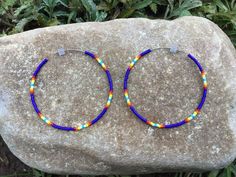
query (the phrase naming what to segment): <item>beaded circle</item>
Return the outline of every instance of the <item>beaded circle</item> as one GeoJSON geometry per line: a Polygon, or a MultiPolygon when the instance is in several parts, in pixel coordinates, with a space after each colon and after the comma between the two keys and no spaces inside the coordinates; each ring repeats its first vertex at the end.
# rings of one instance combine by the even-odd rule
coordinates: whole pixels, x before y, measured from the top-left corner
{"type": "Polygon", "coordinates": [[[34,91],[35,83],[37,76],[41,69],[48,61],[47,57],[46,59],[45,57],[37,67],[32,76],[30,84],[30,92],[31,102],[35,111],[40,119],[41,119],[48,125],[52,127],[60,130],[69,131],[78,131],[82,129],[86,128],[94,124],[103,117],[103,116],[107,111],[111,104],[112,99],[113,95],[113,85],[112,78],[108,69],[101,59],[99,58],[94,54],[88,51],[85,51],[84,54],[90,56],[91,58],[96,60],[103,69],[106,74],[108,80],[109,86],[109,92],[107,101],[105,106],[102,111],[98,114],[98,116],[93,119],[93,120],[81,125],[77,127],[69,127],[58,125],[50,120],[42,114],[37,105],[35,101],[34,91]]]}
{"type": "Polygon", "coordinates": [[[153,51],[150,49],[148,49],[141,53],[133,59],[131,63],[130,63],[125,75],[124,80],[124,85],[123,90],[124,88],[124,93],[125,99],[131,111],[141,120],[145,123],[153,127],[162,128],[174,128],[182,125],[189,122],[195,118],[199,113],[205,101],[207,93],[207,86],[206,73],[203,69],[201,65],[198,61],[192,54],[188,54],[187,56],[195,63],[200,71],[203,83],[203,92],[201,100],[194,112],[184,119],[176,123],[171,124],[167,124],[157,123],[150,121],[146,118],[144,117],[140,114],[138,112],[133,105],[133,104],[130,99],[128,93],[128,80],[130,72],[134,67],[134,66],[137,62],[139,60],[144,56],[148,54],[153,51]]]}

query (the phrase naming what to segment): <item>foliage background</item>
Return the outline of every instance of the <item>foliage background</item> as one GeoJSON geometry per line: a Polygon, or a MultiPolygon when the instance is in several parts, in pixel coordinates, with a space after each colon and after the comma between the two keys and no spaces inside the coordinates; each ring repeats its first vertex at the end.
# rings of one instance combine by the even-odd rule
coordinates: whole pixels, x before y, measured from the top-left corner
{"type": "Polygon", "coordinates": [[[77,23],[89,21],[105,21],[118,18],[143,17],[153,19],[157,18],[172,19],[182,16],[191,15],[195,15],[205,17],[211,20],[220,26],[231,39],[234,45],[236,45],[236,4],[235,0],[220,0],[206,1],[202,2],[201,0],[176,0],[178,1],[170,0],[0,0],[1,4],[0,9],[0,25],[1,35],[12,34],[36,28],[71,23],[77,23]]]}
{"type": "MultiPolygon", "coordinates": [[[[8,35],[21,32],[32,29],[49,26],[73,23],[79,23],[89,21],[105,21],[120,18],[143,17],[153,19],[159,18],[166,19],[174,19],[183,16],[195,15],[207,18],[216,23],[229,37],[234,45],[236,47],[236,0],[215,0],[211,1],[193,0],[111,0],[0,0],[0,36],[8,35]]],[[[236,161],[225,168],[217,170],[211,172],[203,173],[182,172],[169,174],[161,174],[148,175],[151,176],[161,176],[165,177],[169,176],[182,177],[236,177],[236,161]]],[[[30,169],[25,172],[18,172],[0,177],[20,177],[24,176],[33,177],[53,177],[57,175],[48,174],[34,169],[30,169]]],[[[115,177],[121,177],[119,176],[112,176],[115,177]]]]}

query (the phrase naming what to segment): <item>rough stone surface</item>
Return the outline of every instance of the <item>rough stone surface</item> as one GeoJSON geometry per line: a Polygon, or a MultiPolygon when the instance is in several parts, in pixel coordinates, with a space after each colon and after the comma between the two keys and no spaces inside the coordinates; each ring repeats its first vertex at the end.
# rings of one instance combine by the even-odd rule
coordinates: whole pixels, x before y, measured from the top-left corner
{"type": "MultiPolygon", "coordinates": [[[[163,171],[191,170],[198,171],[223,167],[232,161],[236,156],[236,57],[236,52],[227,36],[214,24],[206,19],[195,17],[184,17],[173,21],[138,19],[123,19],[100,23],[83,23],[39,29],[1,38],[0,47],[0,133],[12,152],[27,165],[47,172],[75,174],[120,174],[149,173],[163,171]],[[129,110],[123,98],[123,78],[128,65],[132,58],[142,51],[148,48],[169,47],[177,44],[179,49],[195,55],[199,60],[207,72],[209,87],[208,97],[200,115],[195,121],[181,127],[173,129],[154,129],[139,121],[129,110]],[[114,100],[108,112],[98,123],[91,127],[78,132],[65,132],[56,130],[46,125],[38,119],[31,105],[29,95],[29,80],[34,69],[40,61],[40,56],[49,57],[49,61],[39,74],[36,91],[36,100],[43,113],[52,120],[63,125],[77,125],[91,119],[101,111],[106,101],[108,86],[105,74],[96,62],[79,53],[72,52],[63,57],[59,57],[53,54],[60,47],[92,51],[98,54],[109,67],[114,83],[114,100]]],[[[140,113],[154,121],[167,123],[183,119],[193,111],[200,99],[202,86],[199,73],[195,65],[182,54],[170,54],[166,49],[154,51],[138,62],[130,76],[129,84],[130,96],[140,113]]]]}

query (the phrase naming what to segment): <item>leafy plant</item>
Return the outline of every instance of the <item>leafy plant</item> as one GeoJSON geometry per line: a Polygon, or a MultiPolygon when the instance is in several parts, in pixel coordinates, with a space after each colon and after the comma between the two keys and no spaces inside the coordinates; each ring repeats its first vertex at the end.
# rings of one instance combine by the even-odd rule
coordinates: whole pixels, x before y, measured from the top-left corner
{"type": "Polygon", "coordinates": [[[85,21],[104,21],[107,15],[107,13],[103,11],[98,11],[96,4],[92,1],[94,0],[81,0],[82,3],[87,12],[86,14],[85,12],[85,21]]]}
{"type": "Polygon", "coordinates": [[[190,173],[192,172],[184,173],[183,172],[177,173],[175,175],[175,177],[235,177],[236,175],[236,159],[233,163],[223,169],[215,170],[212,171],[207,173],[190,173]]]}
{"type": "Polygon", "coordinates": [[[179,2],[175,3],[173,2],[175,1],[168,0],[169,3],[166,10],[164,18],[169,19],[174,17],[187,16],[192,15],[190,11],[192,9],[194,9],[198,7],[202,6],[202,2],[199,0],[179,0],[179,2]]]}
{"type": "Polygon", "coordinates": [[[7,34],[11,34],[24,31],[25,30],[40,27],[50,26],[69,23],[73,22],[90,21],[104,21],[107,15],[106,12],[98,11],[95,3],[91,0],[73,0],[68,2],[67,0],[33,0],[35,1],[27,0],[5,0],[7,1],[0,0],[1,4],[0,9],[0,24],[3,24],[3,29],[7,34]]]}
{"type": "Polygon", "coordinates": [[[209,3],[205,3],[199,10],[196,14],[200,16],[203,16],[211,20],[217,24],[218,24],[220,28],[225,31],[225,32],[231,39],[231,40],[236,47],[236,1],[234,0],[229,1],[227,0],[213,0],[213,2],[209,3]]]}
{"type": "Polygon", "coordinates": [[[47,174],[41,171],[34,169],[33,170],[33,177],[52,177],[52,174],[47,174]]]}
{"type": "Polygon", "coordinates": [[[235,7],[235,0],[227,1],[229,0],[213,0],[213,2],[204,3],[200,0],[180,0],[176,1],[172,0],[0,0],[1,4],[0,9],[0,23],[3,27],[1,29],[3,33],[4,30],[6,34],[11,34],[34,28],[48,26],[70,23],[90,21],[103,21],[117,18],[140,17],[145,17],[154,19],[159,18],[173,19],[182,16],[196,14],[210,19],[219,25],[231,38],[235,44],[235,22],[236,24],[235,15],[236,12],[235,7]]]}

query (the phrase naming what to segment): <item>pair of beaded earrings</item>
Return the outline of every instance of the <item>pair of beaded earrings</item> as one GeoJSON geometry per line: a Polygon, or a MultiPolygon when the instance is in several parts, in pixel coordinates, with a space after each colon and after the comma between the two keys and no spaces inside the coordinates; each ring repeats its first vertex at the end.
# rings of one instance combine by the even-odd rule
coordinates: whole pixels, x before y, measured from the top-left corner
{"type": "MultiPolygon", "coordinates": [[[[108,98],[105,106],[101,112],[91,121],[77,127],[69,127],[58,125],[50,120],[42,114],[37,105],[35,101],[34,91],[35,83],[38,74],[43,66],[49,61],[45,57],[37,67],[32,76],[30,84],[30,92],[31,102],[33,107],[39,118],[43,120],[47,124],[52,127],[60,130],[69,131],[78,131],[82,129],[86,128],[94,124],[104,116],[111,104],[113,96],[113,84],[111,75],[108,69],[101,59],[94,54],[88,51],[83,51],[84,54],[89,56],[93,59],[97,61],[102,68],[106,74],[108,81],[109,85],[109,89],[108,98]]],[[[207,93],[207,85],[206,74],[201,65],[195,57],[191,54],[187,55],[197,66],[200,72],[202,78],[203,86],[203,92],[201,100],[194,112],[187,117],[181,121],[176,123],[170,124],[161,124],[150,121],[146,118],[139,114],[133,105],[129,97],[128,90],[128,83],[129,75],[135,64],[143,57],[153,51],[148,49],[136,56],[129,65],[124,78],[124,87],[123,85],[125,99],[129,108],[130,108],[131,112],[142,121],[147,124],[153,127],[162,128],[172,128],[177,127],[189,122],[195,118],[199,113],[205,101],[207,93]]],[[[59,49],[58,51],[59,55],[65,55],[65,49],[59,49]]],[[[174,53],[178,50],[174,49],[174,53]]],[[[173,53],[172,49],[169,50],[173,53]]]]}

